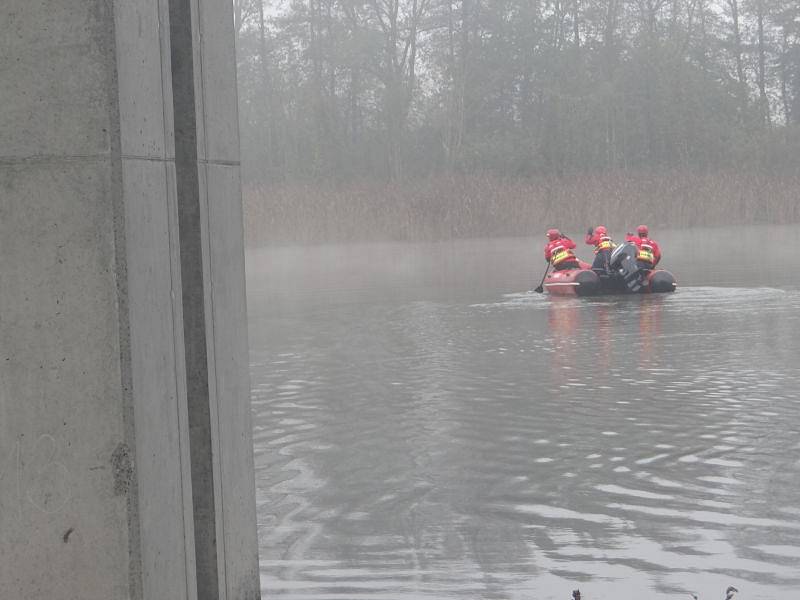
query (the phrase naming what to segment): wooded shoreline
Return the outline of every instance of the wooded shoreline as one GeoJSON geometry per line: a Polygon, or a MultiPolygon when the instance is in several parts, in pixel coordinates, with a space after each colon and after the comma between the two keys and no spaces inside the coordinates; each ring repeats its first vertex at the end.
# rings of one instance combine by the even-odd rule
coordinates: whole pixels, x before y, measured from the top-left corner
{"type": "Polygon", "coordinates": [[[711,173],[676,171],[581,174],[566,178],[544,177],[510,179],[491,175],[442,176],[395,184],[364,181],[331,186],[320,183],[247,186],[243,189],[246,243],[250,246],[391,240],[396,241],[424,241],[479,237],[534,235],[550,226],[560,227],[571,236],[581,236],[588,224],[604,223],[618,238],[641,221],[655,228],[678,228],[751,224],[783,224],[800,222],[800,173],[772,173],[728,170],[711,173]]]}

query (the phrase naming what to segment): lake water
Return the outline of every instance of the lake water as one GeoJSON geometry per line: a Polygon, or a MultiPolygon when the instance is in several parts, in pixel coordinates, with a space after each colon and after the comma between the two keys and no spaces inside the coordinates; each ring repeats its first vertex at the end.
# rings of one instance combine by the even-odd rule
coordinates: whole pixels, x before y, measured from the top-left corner
{"type": "Polygon", "coordinates": [[[257,499],[262,587],[265,598],[289,600],[566,599],[578,587],[586,600],[675,599],[698,593],[701,599],[722,600],[727,585],[736,585],[741,600],[797,598],[800,586],[800,227],[653,232],[664,252],[663,266],[677,275],[676,294],[588,299],[553,298],[529,292],[542,279],[544,238],[476,240],[434,244],[372,244],[253,250],[247,255],[257,499]]]}

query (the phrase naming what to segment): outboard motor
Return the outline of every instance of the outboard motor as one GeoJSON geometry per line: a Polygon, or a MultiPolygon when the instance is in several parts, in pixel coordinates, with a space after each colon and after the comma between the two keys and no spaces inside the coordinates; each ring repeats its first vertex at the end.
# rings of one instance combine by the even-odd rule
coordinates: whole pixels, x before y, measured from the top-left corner
{"type": "Polygon", "coordinates": [[[622,280],[626,288],[631,292],[639,292],[643,286],[644,278],[644,270],[640,268],[636,259],[638,252],[634,243],[626,242],[616,247],[611,254],[610,263],[611,269],[614,276],[622,280]]]}

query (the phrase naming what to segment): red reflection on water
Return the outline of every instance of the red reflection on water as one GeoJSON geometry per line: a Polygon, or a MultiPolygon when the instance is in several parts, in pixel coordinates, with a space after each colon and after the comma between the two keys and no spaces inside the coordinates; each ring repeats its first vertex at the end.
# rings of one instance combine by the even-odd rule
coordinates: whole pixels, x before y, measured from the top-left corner
{"type": "Polygon", "coordinates": [[[551,361],[552,377],[557,380],[564,376],[565,372],[579,367],[575,364],[576,358],[576,349],[580,342],[579,335],[581,317],[580,313],[581,305],[575,298],[551,297],[548,308],[548,324],[553,346],[553,357],[551,361]]]}
{"type": "Polygon", "coordinates": [[[639,337],[640,341],[639,364],[639,368],[645,368],[651,365],[658,360],[658,346],[657,342],[661,334],[661,316],[663,305],[663,297],[657,296],[649,296],[643,297],[639,309],[639,337]]]}

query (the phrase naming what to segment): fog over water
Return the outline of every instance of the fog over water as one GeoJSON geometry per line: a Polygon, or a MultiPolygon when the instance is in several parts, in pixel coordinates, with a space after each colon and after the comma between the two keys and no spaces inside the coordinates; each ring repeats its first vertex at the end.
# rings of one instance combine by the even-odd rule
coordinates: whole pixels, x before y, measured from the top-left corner
{"type": "MultiPolygon", "coordinates": [[[[265,597],[285,599],[566,599],[579,587],[585,599],[687,598],[690,591],[705,599],[721,599],[728,584],[737,586],[742,600],[790,598],[800,589],[800,265],[800,228],[794,226],[652,233],[664,251],[663,267],[675,273],[680,288],[672,295],[569,299],[531,293],[543,274],[544,224],[538,237],[423,244],[376,244],[255,249],[247,254],[257,498],[262,587],[265,597]]],[[[589,259],[589,246],[578,245],[581,258],[589,259]]]]}

